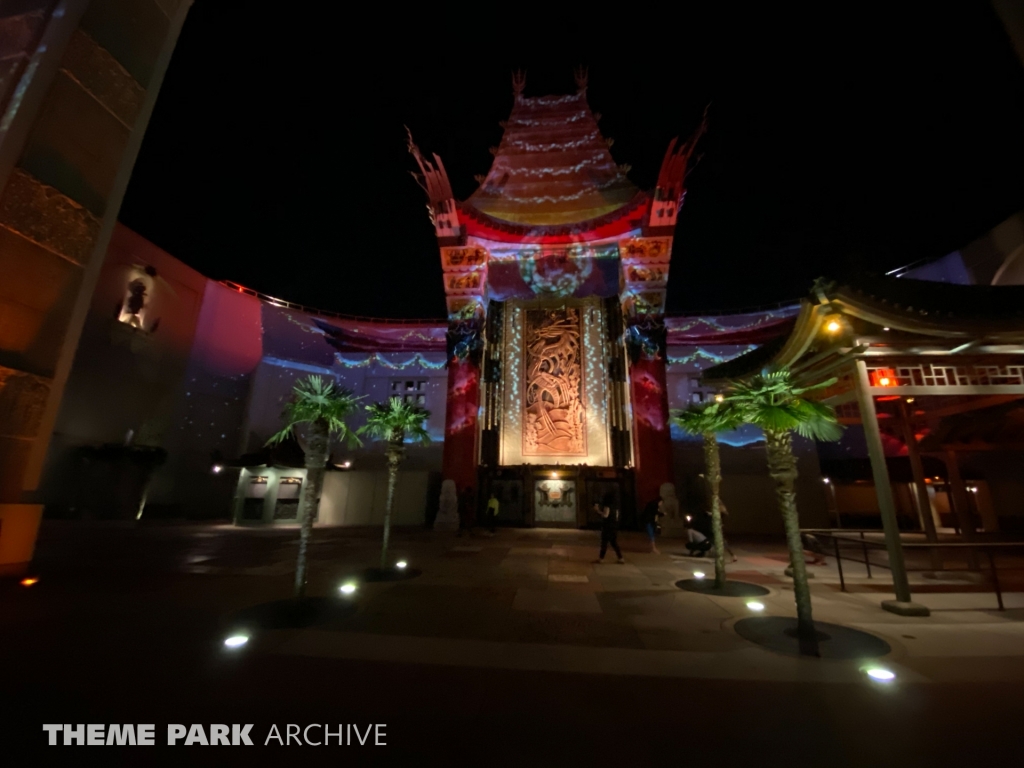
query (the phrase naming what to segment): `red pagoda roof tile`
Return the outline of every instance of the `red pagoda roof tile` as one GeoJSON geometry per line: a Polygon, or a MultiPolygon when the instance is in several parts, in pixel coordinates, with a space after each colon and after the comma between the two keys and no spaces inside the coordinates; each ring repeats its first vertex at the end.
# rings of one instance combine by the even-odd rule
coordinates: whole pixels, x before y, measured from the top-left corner
{"type": "Polygon", "coordinates": [[[567,226],[602,218],[634,202],[639,192],[614,161],[586,100],[585,90],[572,95],[529,98],[517,95],[500,144],[489,172],[479,188],[463,205],[495,220],[521,226],[567,226]]]}

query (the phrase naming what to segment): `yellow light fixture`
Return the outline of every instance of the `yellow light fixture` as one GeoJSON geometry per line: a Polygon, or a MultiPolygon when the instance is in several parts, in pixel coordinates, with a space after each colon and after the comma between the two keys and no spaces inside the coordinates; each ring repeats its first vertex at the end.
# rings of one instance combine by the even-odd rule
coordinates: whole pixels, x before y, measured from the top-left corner
{"type": "Polygon", "coordinates": [[[837,320],[834,319],[829,321],[826,325],[826,329],[829,333],[834,334],[839,332],[842,328],[841,323],[837,320]]]}
{"type": "Polygon", "coordinates": [[[557,472],[551,472],[550,476],[552,480],[553,479],[558,479],[559,476],[557,472]]]}
{"type": "Polygon", "coordinates": [[[30,587],[38,583],[39,579],[34,577],[28,577],[21,580],[20,584],[26,587],[30,587]]]}
{"type": "Polygon", "coordinates": [[[716,394],[714,397],[715,402],[719,403],[724,402],[725,398],[723,394],[716,394]]]}

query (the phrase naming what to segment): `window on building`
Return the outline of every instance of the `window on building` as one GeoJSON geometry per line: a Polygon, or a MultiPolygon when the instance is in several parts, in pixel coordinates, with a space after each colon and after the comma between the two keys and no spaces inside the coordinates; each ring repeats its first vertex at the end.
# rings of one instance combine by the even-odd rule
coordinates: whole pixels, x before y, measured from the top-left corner
{"type": "Polygon", "coordinates": [[[249,482],[245,490],[245,497],[243,502],[242,519],[253,521],[261,520],[263,515],[264,499],[267,493],[268,485],[266,476],[254,476],[249,479],[249,482]]]}
{"type": "Polygon", "coordinates": [[[426,407],[426,395],[427,379],[396,379],[391,381],[390,394],[391,397],[400,397],[406,403],[422,407],[426,407]]]}
{"type": "Polygon", "coordinates": [[[302,483],[302,477],[281,477],[279,481],[277,498],[274,513],[274,520],[286,520],[297,519],[298,514],[299,496],[302,483]]]}

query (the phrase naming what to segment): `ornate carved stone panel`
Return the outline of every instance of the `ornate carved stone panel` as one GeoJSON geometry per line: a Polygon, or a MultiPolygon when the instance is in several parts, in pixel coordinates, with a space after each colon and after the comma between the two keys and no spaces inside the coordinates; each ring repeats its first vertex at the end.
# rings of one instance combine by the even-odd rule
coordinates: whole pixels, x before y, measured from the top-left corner
{"type": "Polygon", "coordinates": [[[586,426],[587,422],[583,396],[583,359],[581,337],[581,313],[577,307],[565,307],[556,309],[534,309],[525,311],[522,452],[524,456],[587,456],[586,426]]]}

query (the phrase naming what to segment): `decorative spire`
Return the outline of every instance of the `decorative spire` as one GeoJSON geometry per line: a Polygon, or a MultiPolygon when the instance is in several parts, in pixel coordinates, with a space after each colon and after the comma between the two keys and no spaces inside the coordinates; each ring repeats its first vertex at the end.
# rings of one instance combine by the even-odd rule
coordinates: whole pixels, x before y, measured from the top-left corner
{"type": "Polygon", "coordinates": [[[521,97],[525,88],[526,80],[526,72],[523,70],[518,70],[512,74],[512,83],[514,95],[517,98],[521,97]]]}
{"type": "Polygon", "coordinates": [[[583,93],[586,91],[588,83],[588,68],[582,65],[579,65],[574,68],[574,77],[579,93],[583,93]]]}
{"type": "Polygon", "coordinates": [[[706,107],[700,124],[691,136],[680,145],[678,137],[672,140],[667,148],[659,174],[649,214],[649,226],[658,228],[663,227],[674,227],[685,195],[685,179],[692,166],[696,144],[706,130],[708,107],[706,107]]]}
{"type": "Polygon", "coordinates": [[[437,236],[441,238],[460,237],[461,232],[456,203],[447,173],[440,158],[436,153],[432,153],[432,161],[424,157],[413,139],[410,129],[405,125],[408,139],[407,147],[417,163],[421,173],[410,172],[414,179],[428,195],[428,211],[437,236]]]}
{"type": "Polygon", "coordinates": [[[432,155],[433,163],[422,155],[421,151],[415,143],[409,128],[404,126],[407,132],[407,149],[412,154],[420,169],[420,174],[411,171],[412,176],[428,195],[429,200],[432,205],[450,199],[454,197],[448,177],[440,158],[435,154],[432,155]]]}
{"type": "Polygon", "coordinates": [[[683,193],[683,183],[689,169],[691,159],[697,143],[707,129],[707,119],[710,103],[705,109],[700,123],[692,135],[677,148],[678,137],[672,140],[666,152],[659,174],[657,185],[664,199],[679,200],[683,193]]]}

